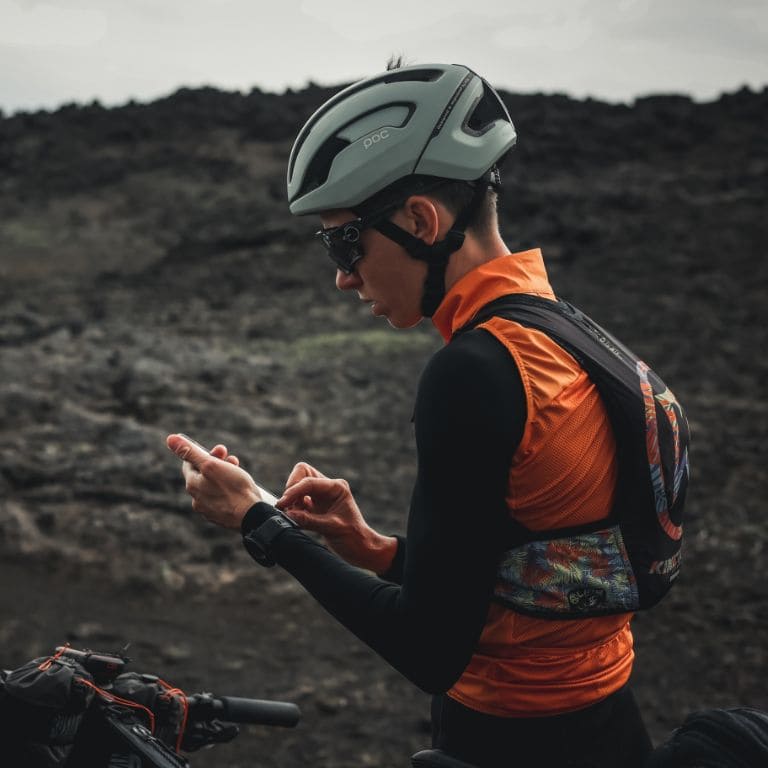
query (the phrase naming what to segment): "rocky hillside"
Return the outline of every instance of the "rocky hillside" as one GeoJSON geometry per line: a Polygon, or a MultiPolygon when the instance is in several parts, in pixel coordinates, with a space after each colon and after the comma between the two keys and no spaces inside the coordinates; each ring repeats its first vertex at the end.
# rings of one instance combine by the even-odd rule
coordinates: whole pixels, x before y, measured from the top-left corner
{"type": "MultiPolygon", "coordinates": [[[[175,461],[163,446],[166,433],[183,430],[204,443],[225,442],[265,485],[278,489],[296,459],[349,479],[374,526],[402,531],[415,466],[410,416],[418,372],[439,341],[429,324],[399,334],[368,315],[368,309],[334,291],[332,267],[310,238],[315,222],[290,218],[284,198],[285,165],[292,140],[304,119],[335,90],[313,87],[281,95],[185,89],[152,104],[74,106],[0,119],[0,549],[2,560],[0,631],[10,666],[67,639],[99,647],[135,642],[142,662],[177,664],[180,681],[233,684],[245,663],[259,667],[258,685],[240,695],[293,695],[309,713],[303,733],[241,737],[221,764],[244,765],[255,742],[269,765],[301,765],[307,754],[322,766],[407,765],[407,750],[425,745],[426,701],[320,612],[284,575],[257,571],[234,536],[204,524],[190,513],[175,461]],[[243,592],[268,623],[237,625],[243,592]],[[202,626],[218,626],[223,660],[201,662],[211,644],[202,626]],[[283,664],[258,662],[284,653],[288,639],[296,645],[283,664]],[[144,611],[165,617],[144,630],[144,611]],[[134,611],[115,612],[115,600],[134,611]]],[[[611,329],[659,370],[688,408],[693,430],[693,477],[684,576],[664,607],[636,620],[638,695],[658,739],[695,707],[740,704],[768,707],[762,682],[768,667],[764,641],[768,608],[760,574],[768,540],[764,514],[768,496],[767,295],[768,281],[766,203],[768,93],[744,90],[701,105],[681,96],[653,96],[627,106],[541,95],[504,94],[519,133],[519,145],[507,167],[501,210],[504,237],[512,250],[541,245],[556,289],[611,329]]]]}

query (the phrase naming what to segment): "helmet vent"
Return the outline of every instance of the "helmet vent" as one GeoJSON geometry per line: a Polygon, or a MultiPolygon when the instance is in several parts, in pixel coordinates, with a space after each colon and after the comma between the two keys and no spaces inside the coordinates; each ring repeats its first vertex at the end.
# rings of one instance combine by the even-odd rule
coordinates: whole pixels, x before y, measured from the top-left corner
{"type": "Polygon", "coordinates": [[[433,82],[443,75],[443,71],[435,69],[408,69],[406,70],[392,70],[380,79],[384,83],[409,82],[433,82]]]}
{"type": "Polygon", "coordinates": [[[302,186],[296,196],[297,198],[310,192],[323,184],[327,180],[332,163],[336,156],[349,145],[349,141],[336,137],[332,137],[323,144],[312,159],[305,174],[302,186]]]}
{"type": "Polygon", "coordinates": [[[462,127],[466,132],[476,136],[481,135],[491,128],[493,123],[497,120],[510,121],[509,114],[497,94],[483,80],[483,93],[476,106],[462,127]]]}

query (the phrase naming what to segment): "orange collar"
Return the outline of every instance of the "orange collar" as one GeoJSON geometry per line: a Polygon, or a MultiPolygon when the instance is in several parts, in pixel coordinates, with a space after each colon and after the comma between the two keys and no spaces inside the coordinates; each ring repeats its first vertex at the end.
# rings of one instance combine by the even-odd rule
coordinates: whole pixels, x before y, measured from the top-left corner
{"type": "Polygon", "coordinates": [[[552,299],[556,298],[549,283],[540,248],[537,248],[496,258],[482,264],[461,277],[449,290],[432,318],[433,322],[445,341],[449,341],[454,332],[467,323],[483,306],[499,296],[514,293],[523,293],[539,295],[552,299]]]}

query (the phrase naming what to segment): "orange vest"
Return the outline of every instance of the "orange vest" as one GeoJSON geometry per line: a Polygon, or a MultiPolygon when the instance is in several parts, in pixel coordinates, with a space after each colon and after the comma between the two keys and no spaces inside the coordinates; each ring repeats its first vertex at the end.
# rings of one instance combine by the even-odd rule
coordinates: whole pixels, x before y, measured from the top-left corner
{"type": "MultiPolygon", "coordinates": [[[[478,326],[493,334],[514,358],[525,390],[527,415],[524,433],[511,463],[506,500],[512,516],[531,530],[543,530],[593,522],[610,515],[615,491],[617,470],[613,432],[597,389],[575,360],[544,333],[501,318],[493,318],[478,326]]],[[[475,654],[449,695],[466,706],[491,715],[514,717],[554,715],[586,707],[620,688],[629,679],[634,655],[629,613],[579,620],[554,620],[529,617],[492,602],[475,654]]],[[[485,305],[502,294],[526,293],[554,299],[539,248],[494,259],[469,272],[452,286],[432,319],[446,342],[485,305]]]]}

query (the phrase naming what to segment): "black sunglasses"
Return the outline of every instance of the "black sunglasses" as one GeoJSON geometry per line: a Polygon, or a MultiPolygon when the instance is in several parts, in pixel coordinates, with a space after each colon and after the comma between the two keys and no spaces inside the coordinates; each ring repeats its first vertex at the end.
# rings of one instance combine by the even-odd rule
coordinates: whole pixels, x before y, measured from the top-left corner
{"type": "Polygon", "coordinates": [[[341,271],[348,275],[353,273],[357,262],[365,255],[360,241],[362,231],[378,224],[397,208],[395,204],[381,211],[364,217],[360,217],[337,226],[321,229],[315,233],[327,251],[330,258],[341,271]]]}

